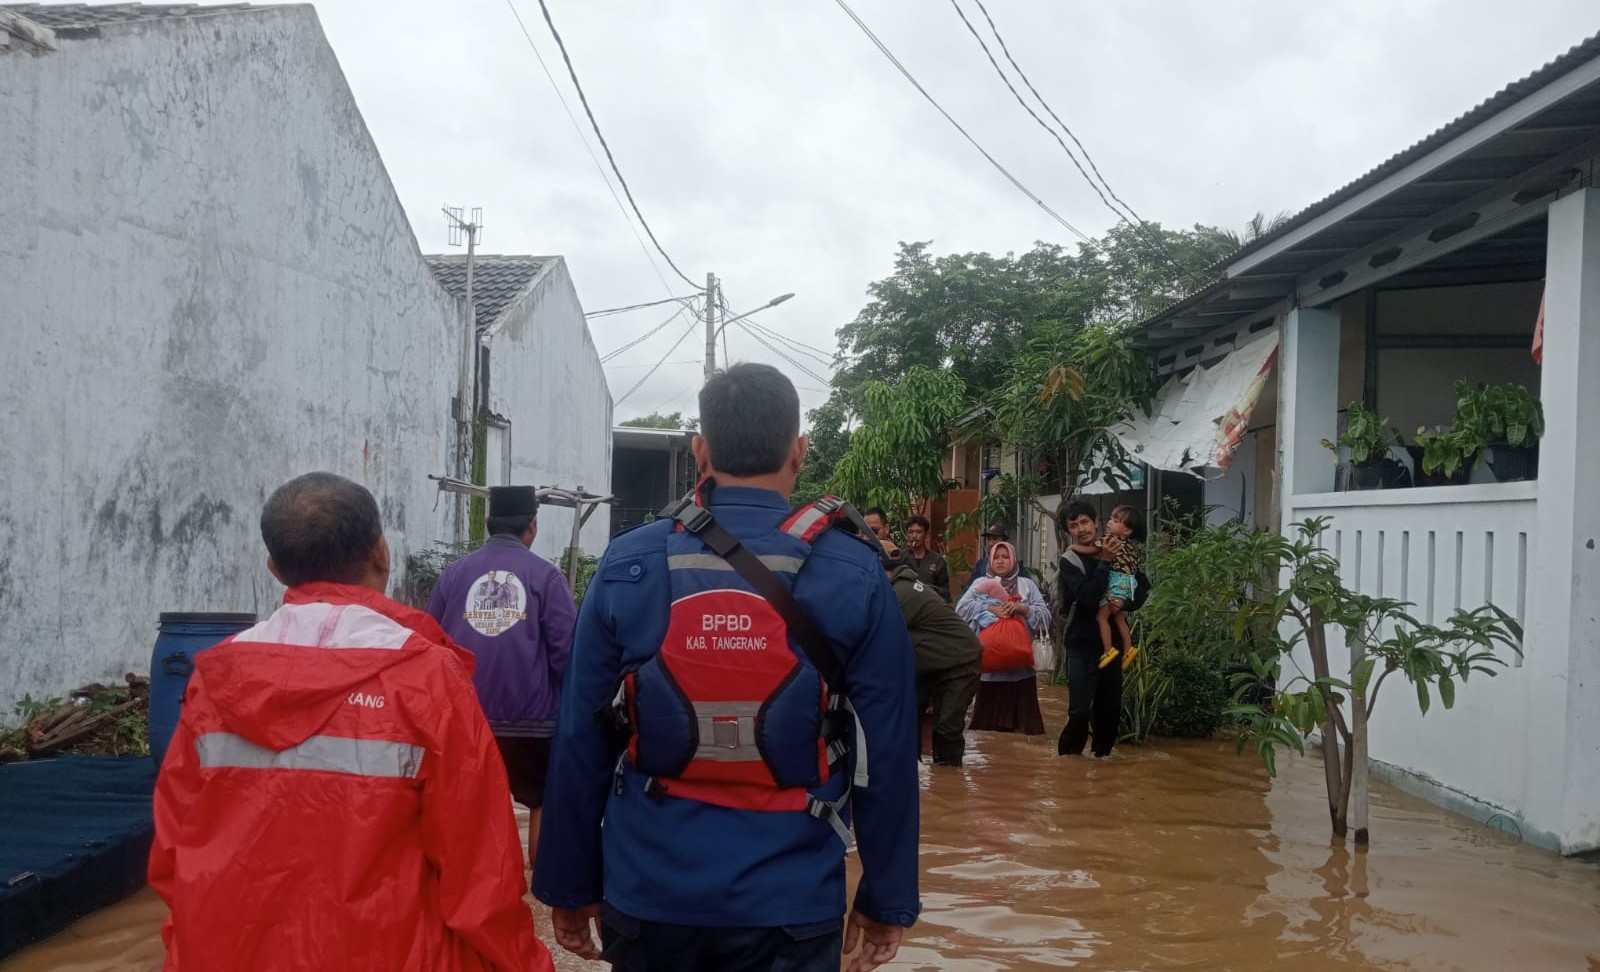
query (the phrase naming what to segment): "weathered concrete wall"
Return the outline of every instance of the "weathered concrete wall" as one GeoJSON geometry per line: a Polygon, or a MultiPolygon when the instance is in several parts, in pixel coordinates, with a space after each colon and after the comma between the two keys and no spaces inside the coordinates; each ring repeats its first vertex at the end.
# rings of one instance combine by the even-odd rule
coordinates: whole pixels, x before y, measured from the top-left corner
{"type": "MultiPolygon", "coordinates": [[[[490,409],[511,420],[512,484],[588,489],[590,493],[607,494],[610,487],[612,401],[602,367],[565,261],[558,257],[547,257],[528,293],[509,309],[490,331],[490,409]]],[[[571,543],[572,510],[555,507],[541,508],[535,551],[551,560],[561,555],[571,543]]],[[[580,545],[590,554],[600,554],[609,539],[610,507],[597,508],[583,528],[580,545]]]]}
{"type": "Polygon", "coordinates": [[[382,505],[396,560],[439,537],[445,512],[426,473],[445,470],[456,307],[429,274],[392,186],[310,6],[293,6],[102,27],[98,38],[62,39],[59,51],[41,56],[0,55],[0,412],[0,713],[15,699],[146,668],[159,610],[271,610],[282,590],[266,573],[256,523],[266,493],[292,475],[320,467],[367,483],[382,505]]]}

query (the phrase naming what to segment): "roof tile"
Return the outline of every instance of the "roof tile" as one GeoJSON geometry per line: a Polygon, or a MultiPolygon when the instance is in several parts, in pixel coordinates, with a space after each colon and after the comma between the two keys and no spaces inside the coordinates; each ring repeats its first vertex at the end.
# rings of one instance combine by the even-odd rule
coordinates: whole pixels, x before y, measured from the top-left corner
{"type": "MultiPolygon", "coordinates": [[[[505,313],[532,282],[546,260],[528,255],[479,255],[474,256],[474,299],[477,325],[480,330],[491,326],[505,313]]],[[[424,258],[440,283],[456,299],[466,298],[466,259],[464,255],[428,255],[424,258]]]]}

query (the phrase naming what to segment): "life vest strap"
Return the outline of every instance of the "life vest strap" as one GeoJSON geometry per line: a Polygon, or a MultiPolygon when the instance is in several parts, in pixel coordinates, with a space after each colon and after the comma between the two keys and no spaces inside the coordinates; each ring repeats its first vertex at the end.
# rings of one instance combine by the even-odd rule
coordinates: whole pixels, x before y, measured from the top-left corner
{"type": "Polygon", "coordinates": [[[831,826],[846,848],[852,846],[853,838],[850,828],[844,822],[841,810],[849,802],[849,790],[836,801],[828,801],[809,795],[805,811],[811,816],[825,821],[831,826]]]}
{"type": "Polygon", "coordinates": [[[867,742],[861,722],[848,698],[844,698],[842,707],[850,713],[854,734],[855,765],[851,785],[858,787],[867,787],[869,783],[867,742]]]}

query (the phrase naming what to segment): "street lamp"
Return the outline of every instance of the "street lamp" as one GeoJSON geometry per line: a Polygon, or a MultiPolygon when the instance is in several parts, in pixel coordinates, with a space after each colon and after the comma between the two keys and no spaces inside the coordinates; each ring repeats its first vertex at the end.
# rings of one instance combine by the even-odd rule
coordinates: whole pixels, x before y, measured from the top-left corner
{"type": "Polygon", "coordinates": [[[722,322],[720,326],[716,328],[713,337],[718,334],[730,324],[737,322],[767,309],[777,306],[794,297],[795,293],[787,293],[774,298],[765,304],[754,309],[722,322]]]}

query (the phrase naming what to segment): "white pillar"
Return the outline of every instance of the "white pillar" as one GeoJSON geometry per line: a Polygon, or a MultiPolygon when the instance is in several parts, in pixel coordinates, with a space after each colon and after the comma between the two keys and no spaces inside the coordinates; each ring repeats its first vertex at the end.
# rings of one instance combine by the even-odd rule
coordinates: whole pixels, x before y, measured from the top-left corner
{"type": "Polygon", "coordinates": [[[1600,479],[1600,435],[1595,434],[1595,416],[1600,414],[1600,251],[1600,190],[1588,189],[1558,200],[1549,209],[1544,345],[1540,393],[1546,414],[1546,431],[1541,446],[1528,625],[1523,673],[1527,678],[1529,725],[1504,725],[1503,732],[1524,736],[1527,788],[1526,822],[1568,854],[1600,848],[1600,503],[1595,500],[1600,479]]]}
{"type": "Polygon", "coordinates": [[[1333,491],[1335,469],[1334,456],[1320,445],[1323,439],[1334,439],[1337,427],[1337,399],[1341,318],[1337,310],[1296,308],[1284,319],[1280,347],[1280,431],[1282,508],[1286,516],[1285,530],[1290,524],[1295,495],[1333,491]]]}

